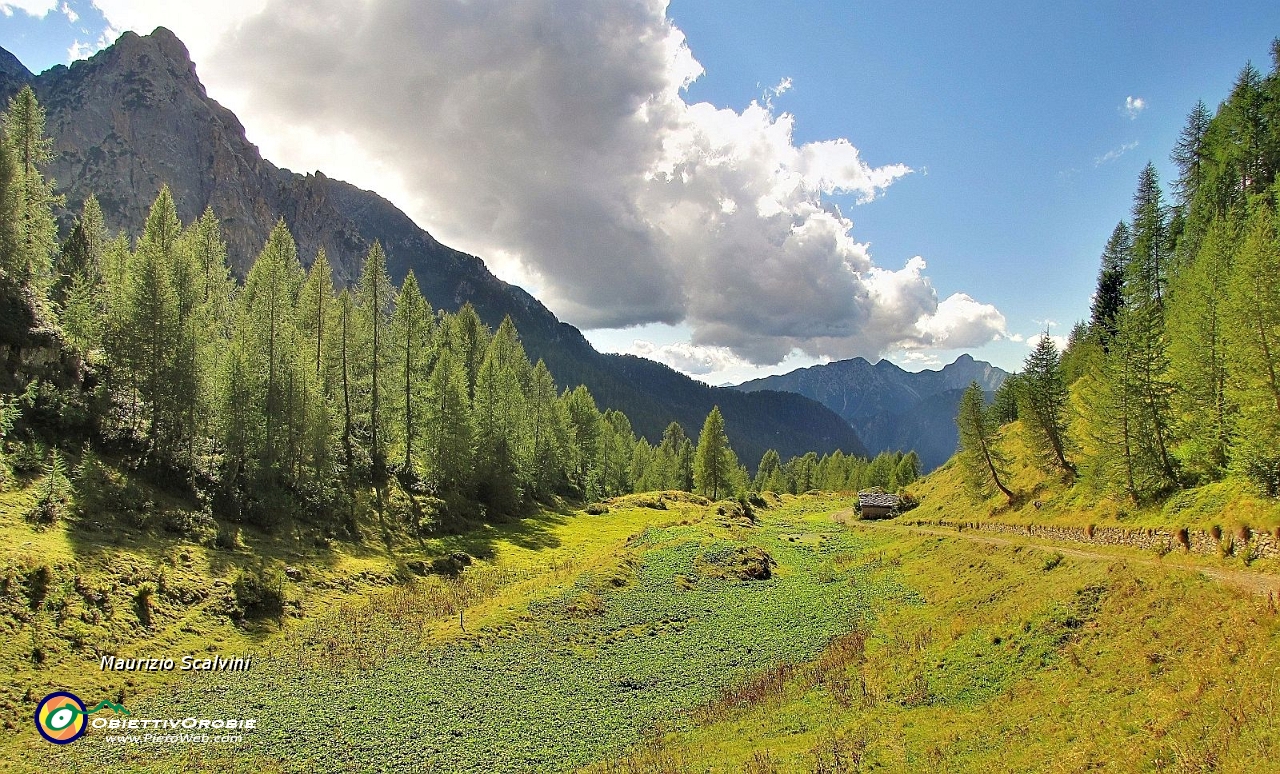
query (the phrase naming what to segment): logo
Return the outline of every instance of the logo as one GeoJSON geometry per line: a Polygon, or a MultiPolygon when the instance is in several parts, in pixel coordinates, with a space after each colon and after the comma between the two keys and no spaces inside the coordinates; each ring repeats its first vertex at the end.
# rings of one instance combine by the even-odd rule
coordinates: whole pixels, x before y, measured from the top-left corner
{"type": "Polygon", "coordinates": [[[37,729],[46,741],[56,744],[68,744],[83,736],[87,729],[88,723],[87,716],[104,709],[110,709],[117,714],[130,715],[129,711],[119,704],[105,700],[90,709],[76,696],[68,692],[57,692],[47,695],[38,705],[35,712],[35,722],[37,729]]]}

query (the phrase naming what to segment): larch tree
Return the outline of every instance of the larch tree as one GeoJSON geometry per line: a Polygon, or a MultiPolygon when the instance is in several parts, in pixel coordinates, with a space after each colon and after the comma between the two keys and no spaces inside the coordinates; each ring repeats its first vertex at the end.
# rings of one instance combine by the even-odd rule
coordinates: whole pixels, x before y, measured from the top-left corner
{"type": "Polygon", "coordinates": [[[14,166],[13,193],[16,206],[15,253],[5,270],[23,282],[28,282],[46,294],[52,281],[53,260],[58,248],[53,208],[62,203],[62,198],[54,193],[54,181],[45,179],[40,169],[53,158],[53,140],[45,135],[45,113],[30,85],[25,85],[10,100],[3,121],[5,132],[14,166]]]}
{"type": "Polygon", "coordinates": [[[466,365],[448,343],[442,343],[428,385],[428,400],[423,413],[427,430],[426,463],[428,479],[438,496],[468,498],[471,493],[474,447],[474,430],[467,391],[466,365]]]}
{"type": "Polygon", "coordinates": [[[1280,237],[1269,204],[1259,204],[1249,219],[1245,235],[1230,272],[1227,311],[1227,350],[1231,371],[1227,385],[1228,395],[1240,409],[1234,423],[1238,442],[1233,454],[1236,466],[1271,496],[1280,495],[1280,283],[1280,237]]]}
{"type": "Polygon", "coordinates": [[[959,458],[963,468],[965,483],[973,494],[984,497],[989,495],[991,487],[999,490],[1010,502],[1014,496],[1002,479],[1008,477],[1004,469],[1005,461],[996,446],[998,429],[989,417],[982,388],[974,381],[963,394],[959,406],[956,420],[959,431],[959,458]]]}
{"type": "Polygon", "coordinates": [[[1056,346],[1046,331],[1026,360],[1019,377],[1018,416],[1022,422],[1030,449],[1043,469],[1059,469],[1074,476],[1075,466],[1068,458],[1067,412],[1068,394],[1061,368],[1060,357],[1056,346]]]}
{"type": "Polygon", "coordinates": [[[173,346],[182,340],[180,301],[174,285],[173,268],[176,261],[174,256],[181,228],[168,187],[162,189],[151,209],[135,257],[122,325],[121,348],[115,361],[123,365],[148,417],[145,436],[149,450],[162,456],[167,455],[173,434],[172,421],[177,398],[173,383],[178,369],[186,364],[180,361],[181,348],[173,346]]]}
{"type": "Polygon", "coordinates": [[[513,512],[523,497],[524,466],[529,463],[520,456],[520,433],[527,411],[525,387],[531,377],[530,366],[511,319],[506,316],[491,340],[478,374],[472,403],[475,428],[478,495],[481,501],[500,512],[513,512]]]}
{"type": "Polygon", "coordinates": [[[737,460],[730,446],[723,417],[717,405],[707,416],[700,434],[694,458],[694,477],[696,490],[714,501],[732,494],[732,478],[737,467],[737,460]]]}
{"type": "Polygon", "coordinates": [[[1105,349],[1118,328],[1118,316],[1124,305],[1124,289],[1125,267],[1128,262],[1132,243],[1132,233],[1126,223],[1122,221],[1114,229],[1104,249],[1090,314],[1090,329],[1105,349]]]}
{"type": "Polygon", "coordinates": [[[1186,470],[1201,480],[1213,480],[1220,476],[1228,464],[1233,408],[1227,396],[1227,379],[1230,366],[1226,341],[1224,302],[1227,298],[1231,258],[1239,241],[1234,228],[1227,219],[1215,219],[1210,225],[1195,256],[1180,270],[1171,283],[1167,330],[1169,341],[1169,381],[1178,387],[1172,396],[1178,436],[1182,439],[1178,455],[1186,470]]]}
{"type": "Polygon", "coordinates": [[[374,480],[379,480],[385,475],[387,460],[387,431],[389,415],[385,408],[386,378],[390,361],[390,324],[395,292],[387,272],[385,254],[380,243],[375,241],[365,258],[357,294],[357,303],[363,331],[367,338],[363,354],[368,369],[369,381],[368,408],[369,449],[374,480]]]}
{"type": "Polygon", "coordinates": [[[421,295],[414,273],[410,270],[399,291],[390,327],[392,360],[396,377],[391,390],[398,416],[397,436],[403,450],[400,469],[410,473],[414,468],[414,454],[419,442],[418,431],[420,406],[426,401],[425,388],[430,364],[429,359],[433,346],[433,317],[431,307],[421,295]]]}

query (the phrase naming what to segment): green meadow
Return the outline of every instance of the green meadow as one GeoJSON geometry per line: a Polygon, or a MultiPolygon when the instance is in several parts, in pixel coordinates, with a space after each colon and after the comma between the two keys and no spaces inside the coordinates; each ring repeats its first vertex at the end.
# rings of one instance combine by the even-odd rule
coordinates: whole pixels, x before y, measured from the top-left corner
{"type": "MultiPolygon", "coordinates": [[[[126,745],[107,743],[102,729],[61,750],[37,740],[27,725],[7,735],[8,759],[15,770],[132,771],[740,772],[935,771],[1265,771],[1280,743],[1274,709],[1280,677],[1280,632],[1273,600],[1222,586],[1198,573],[1156,562],[1077,558],[1025,540],[1001,546],[852,519],[847,496],[785,496],[747,514],[740,505],[669,492],[616,498],[601,515],[564,507],[525,520],[411,547],[425,557],[469,549],[480,558],[456,574],[397,575],[410,547],[349,557],[334,549],[327,571],[290,583],[289,593],[303,611],[280,622],[203,630],[210,650],[255,653],[254,668],[244,673],[133,675],[125,703],[136,717],[254,717],[259,725],[235,745],[126,745]],[[393,582],[359,584],[381,574],[393,582]],[[306,602],[313,588],[326,602],[306,602]]],[[[99,674],[86,656],[76,669],[110,693],[121,676],[99,674]]],[[[134,642],[137,655],[168,648],[163,630],[134,642]]],[[[263,539],[259,549],[284,553],[286,543],[263,539]]],[[[211,622],[214,616],[193,610],[188,617],[211,622]]]]}

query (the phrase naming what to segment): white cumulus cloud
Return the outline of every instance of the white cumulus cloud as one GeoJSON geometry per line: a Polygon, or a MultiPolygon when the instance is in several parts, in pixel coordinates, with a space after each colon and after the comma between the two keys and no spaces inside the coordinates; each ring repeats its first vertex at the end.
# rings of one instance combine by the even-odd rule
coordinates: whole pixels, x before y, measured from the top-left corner
{"type": "Polygon", "coordinates": [[[724,347],[700,346],[684,342],[679,342],[668,344],[657,344],[646,340],[636,339],[628,351],[633,354],[660,362],[687,374],[700,375],[726,371],[732,368],[747,366],[746,362],[724,347]]]}
{"type": "Polygon", "coordinates": [[[46,16],[58,6],[57,0],[0,0],[0,13],[6,16],[12,16],[16,10],[36,18],[42,18],[46,16]]]}
{"type": "Polygon", "coordinates": [[[940,301],[918,258],[896,271],[875,265],[866,245],[852,237],[853,222],[824,199],[836,194],[867,203],[913,170],[900,163],[875,165],[846,137],[802,144],[794,139],[795,115],[776,112],[771,100],[791,88],[787,78],[741,110],[687,101],[685,88],[703,72],[660,0],[362,0],[229,0],[171,3],[164,0],[94,0],[113,26],[145,31],[164,23],[186,42],[211,93],[238,113],[267,158],[294,169],[317,169],[387,195],[442,241],[489,259],[506,278],[536,278],[539,297],[563,319],[587,329],[663,323],[692,330],[691,349],[679,356],[697,369],[714,350],[756,364],[776,364],[795,350],[816,357],[876,356],[886,348],[974,347],[1005,334],[1001,312],[960,292],[940,301]]]}
{"type": "Polygon", "coordinates": [[[1127,96],[1124,104],[1120,109],[1122,113],[1132,120],[1136,119],[1141,112],[1146,109],[1147,104],[1144,99],[1139,97],[1127,96]]]}

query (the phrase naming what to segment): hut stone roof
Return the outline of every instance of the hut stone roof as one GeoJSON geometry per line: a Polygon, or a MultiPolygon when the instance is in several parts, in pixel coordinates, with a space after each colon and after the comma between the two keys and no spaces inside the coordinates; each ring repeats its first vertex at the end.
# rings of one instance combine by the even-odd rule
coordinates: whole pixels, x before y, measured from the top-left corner
{"type": "Polygon", "coordinates": [[[872,507],[895,508],[900,504],[900,500],[899,495],[876,492],[860,492],[858,496],[860,506],[865,507],[872,507]]]}

